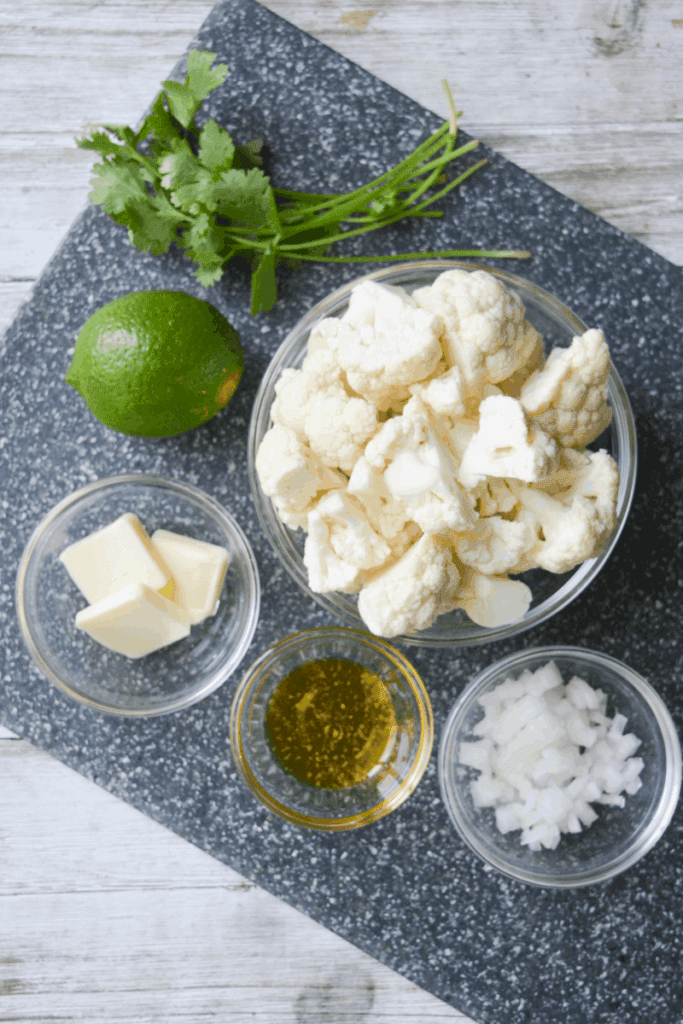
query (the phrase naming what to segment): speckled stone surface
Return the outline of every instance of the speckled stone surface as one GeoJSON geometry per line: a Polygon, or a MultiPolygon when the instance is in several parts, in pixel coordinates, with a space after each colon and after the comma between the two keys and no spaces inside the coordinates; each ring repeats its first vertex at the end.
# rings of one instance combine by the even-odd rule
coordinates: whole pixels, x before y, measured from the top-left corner
{"type": "MultiPolygon", "coordinates": [[[[195,483],[226,505],[244,528],[256,552],[264,590],[262,615],[243,668],[275,639],[298,629],[334,622],[290,582],[261,535],[247,486],[245,449],[251,405],[262,373],[290,327],[312,303],[359,272],[359,267],[310,264],[280,278],[281,301],[272,313],[249,318],[248,273],[238,268],[211,292],[201,288],[179,252],[152,259],[129,248],[125,231],[91,207],[79,218],[5,338],[0,383],[0,718],[3,723],[475,1019],[498,1024],[679,1023],[683,1018],[683,807],[658,845],[642,862],[613,882],[574,892],[536,891],[490,872],[455,838],[439,796],[434,759],[416,794],[397,813],[360,832],[328,836],[297,831],[267,814],[238,782],[229,751],[228,715],[238,676],[190,711],[147,721],[119,721],[74,706],[33,669],[16,626],[13,589],[20,553],[34,526],[56,502],[88,481],[126,471],[152,471],[195,483]],[[119,295],[140,288],[180,288],[216,303],[241,332],[249,356],[243,382],[231,404],[205,427],[162,442],[128,438],[101,427],[63,379],[80,326],[97,307],[119,295]]],[[[525,247],[534,253],[531,262],[505,265],[557,294],[589,324],[603,327],[635,410],[641,458],[637,496],[623,536],[600,578],[561,615],[514,641],[456,652],[407,649],[431,693],[438,735],[449,708],[469,678],[488,663],[522,646],[567,642],[589,646],[625,660],[657,686],[680,731],[683,720],[683,363],[682,359],[683,287],[681,271],[491,152],[489,166],[444,203],[444,221],[407,224],[355,244],[369,252],[396,252],[464,245],[525,247]]],[[[405,155],[439,119],[250,0],[219,4],[198,34],[198,43],[229,63],[232,75],[205,108],[240,140],[265,137],[275,183],[313,191],[357,186],[405,155]]]]}

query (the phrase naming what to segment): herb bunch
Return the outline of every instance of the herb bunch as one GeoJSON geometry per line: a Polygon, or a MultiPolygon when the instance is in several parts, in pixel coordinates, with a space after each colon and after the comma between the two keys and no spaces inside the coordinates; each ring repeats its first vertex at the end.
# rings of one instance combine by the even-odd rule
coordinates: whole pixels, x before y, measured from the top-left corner
{"type": "Polygon", "coordinates": [[[516,251],[457,250],[373,256],[326,256],[331,244],[392,224],[406,217],[440,217],[442,212],[426,209],[487,162],[483,159],[443,185],[446,165],[478,146],[477,140],[455,149],[457,113],[447,88],[452,118],[396,166],[360,188],[345,194],[305,193],[274,188],[262,168],[260,140],[237,146],[228,132],[211,119],[198,129],[194,119],[205,97],[226,80],[228,65],[214,64],[215,53],[193,50],[188,55],[185,82],[164,81],[152,108],[137,132],[126,126],[107,125],[76,142],[82,148],[98,151],[103,160],[93,167],[91,200],[128,229],[130,241],[139,251],[161,254],[174,242],[199,266],[195,274],[202,285],[210,286],[221,278],[225,265],[237,254],[248,257],[252,266],[251,314],[269,310],[277,299],[275,268],[284,261],[295,267],[301,261],[358,262],[458,256],[525,257],[528,253],[516,251]]]}

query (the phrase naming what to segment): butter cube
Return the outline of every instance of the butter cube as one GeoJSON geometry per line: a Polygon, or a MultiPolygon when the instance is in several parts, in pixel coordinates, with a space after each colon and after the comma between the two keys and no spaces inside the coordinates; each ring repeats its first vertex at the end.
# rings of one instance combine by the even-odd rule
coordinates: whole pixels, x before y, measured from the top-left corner
{"type": "Polygon", "coordinates": [[[152,534],[152,543],[171,573],[175,584],[174,600],[187,611],[194,625],[214,613],[228,566],[228,552],[222,547],[206,542],[197,540],[160,529],[152,534]]]}
{"type": "Polygon", "coordinates": [[[94,604],[134,583],[142,584],[156,591],[168,588],[172,581],[171,574],[156,550],[137,516],[131,513],[125,513],[108,526],[74,543],[61,552],[59,557],[76,585],[90,604],[94,604]]]}
{"type": "Polygon", "coordinates": [[[105,647],[134,659],[139,658],[188,636],[190,632],[190,621],[188,613],[175,603],[144,584],[134,582],[77,613],[75,621],[76,627],[84,631],[105,647]]]}

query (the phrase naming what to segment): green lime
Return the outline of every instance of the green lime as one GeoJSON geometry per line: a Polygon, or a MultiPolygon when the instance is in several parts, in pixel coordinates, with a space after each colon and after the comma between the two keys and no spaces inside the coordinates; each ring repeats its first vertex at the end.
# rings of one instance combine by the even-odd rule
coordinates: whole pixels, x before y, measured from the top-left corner
{"type": "Polygon", "coordinates": [[[226,405],[237,387],[244,365],[243,352],[238,333],[221,313],[210,304],[183,292],[158,290],[134,292],[120,297],[98,309],[84,325],[77,339],[73,359],[65,378],[82,396],[97,419],[108,427],[129,435],[153,437],[173,436],[204,423],[226,405]]]}

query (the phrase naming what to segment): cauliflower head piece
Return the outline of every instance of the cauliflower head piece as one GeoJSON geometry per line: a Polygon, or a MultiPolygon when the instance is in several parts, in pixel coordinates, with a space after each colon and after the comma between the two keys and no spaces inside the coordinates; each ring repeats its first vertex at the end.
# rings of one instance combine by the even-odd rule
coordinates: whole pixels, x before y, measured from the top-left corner
{"type": "Polygon", "coordinates": [[[333,352],[345,374],[350,388],[380,410],[386,410],[398,399],[409,398],[409,385],[429,377],[442,357],[440,337],[442,327],[438,317],[416,305],[398,289],[391,289],[366,280],[352,290],[348,311],[340,319],[323,320],[317,330],[324,333],[327,349],[333,352]]]}
{"type": "Polygon", "coordinates": [[[483,574],[469,567],[464,573],[455,596],[455,606],[463,608],[471,619],[479,625],[489,628],[494,628],[523,618],[531,603],[531,591],[523,582],[512,580],[505,576],[483,574]]]}
{"type": "Polygon", "coordinates": [[[264,436],[256,455],[255,466],[264,493],[272,499],[283,522],[295,528],[305,525],[305,516],[301,518],[300,513],[307,513],[308,508],[321,492],[346,486],[345,476],[324,465],[318,457],[303,443],[294,430],[276,423],[264,436]]]}
{"type": "Polygon", "coordinates": [[[357,593],[363,582],[361,570],[339,556],[333,549],[330,539],[330,527],[323,516],[314,508],[307,516],[307,535],[305,543],[303,561],[308,573],[308,583],[313,593],[324,593],[335,591],[346,593],[357,593]]]}
{"type": "Polygon", "coordinates": [[[325,519],[329,532],[329,543],[333,550],[343,561],[361,569],[372,569],[382,564],[391,556],[391,550],[387,542],[375,531],[358,503],[345,492],[336,490],[330,492],[318,502],[315,511],[325,519]]]}
{"type": "Polygon", "coordinates": [[[355,497],[361,504],[369,521],[377,532],[388,541],[392,541],[403,531],[410,519],[410,511],[403,501],[394,497],[386,486],[383,473],[370,465],[364,455],[355,464],[348,481],[347,492],[355,497]]]}
{"type": "Polygon", "coordinates": [[[523,408],[518,400],[504,395],[494,395],[483,400],[479,408],[479,423],[477,433],[472,437],[463,454],[458,477],[465,487],[474,488],[486,477],[500,477],[532,482],[542,479],[554,469],[557,461],[557,444],[546,432],[534,425],[529,425],[523,408]]]}
{"type": "Polygon", "coordinates": [[[591,329],[574,339],[568,349],[552,349],[543,368],[533,373],[521,389],[520,400],[525,410],[533,420],[563,446],[586,445],[595,439],[610,423],[612,414],[606,400],[610,361],[610,354],[602,330],[591,329]]]}
{"type": "Polygon", "coordinates": [[[537,539],[536,535],[525,522],[503,520],[498,514],[479,520],[472,531],[454,535],[454,544],[457,555],[462,563],[486,575],[502,575],[514,570],[528,552],[535,546],[537,539]]]}
{"type": "Polygon", "coordinates": [[[481,270],[471,272],[455,269],[442,273],[431,286],[414,290],[412,297],[422,307],[437,315],[444,325],[442,343],[448,364],[458,366],[468,388],[473,388],[484,380],[494,383],[504,380],[529,361],[540,340],[540,336],[524,318],[524,307],[516,294],[507,290],[493,275],[481,270]]]}
{"type": "Polygon", "coordinates": [[[425,534],[392,565],[360,590],[358,601],[359,612],[369,630],[379,636],[389,637],[428,628],[441,613],[450,609],[460,576],[454,561],[452,549],[443,537],[425,534]]]}
{"type": "Polygon", "coordinates": [[[275,387],[277,396],[270,411],[273,422],[294,430],[310,447],[326,466],[350,472],[363,451],[365,445],[379,427],[377,410],[364,399],[348,394],[344,385],[342,371],[334,355],[326,349],[318,349],[307,356],[300,370],[285,369],[275,387]]]}
{"type": "Polygon", "coordinates": [[[420,398],[415,396],[406,404],[402,416],[387,420],[366,447],[365,456],[368,463],[378,469],[384,469],[384,482],[393,497],[404,502],[408,508],[410,517],[426,533],[446,533],[451,530],[466,530],[476,521],[477,515],[472,502],[457,479],[457,463],[444,437],[439,436],[420,398]]]}

